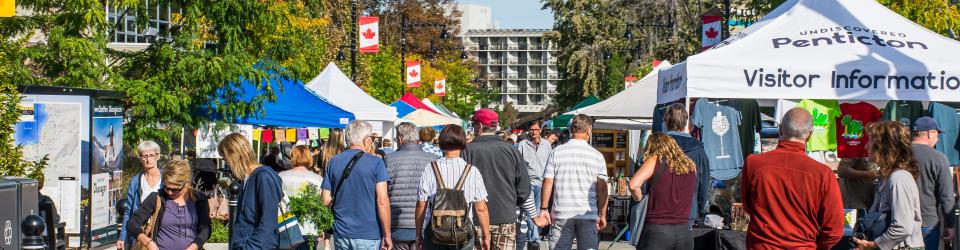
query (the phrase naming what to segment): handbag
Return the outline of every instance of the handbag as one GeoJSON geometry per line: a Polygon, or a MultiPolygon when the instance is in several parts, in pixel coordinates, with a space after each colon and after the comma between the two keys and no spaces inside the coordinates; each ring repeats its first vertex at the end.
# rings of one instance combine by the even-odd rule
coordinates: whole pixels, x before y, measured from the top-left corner
{"type": "MultiPolygon", "coordinates": [[[[141,228],[141,232],[151,239],[151,240],[155,238],[154,235],[154,230],[159,214],[160,209],[161,211],[162,205],[160,195],[156,195],[156,205],[154,211],[151,216],[147,221],[141,228]]],[[[143,243],[136,239],[137,244],[134,246],[134,250],[146,250],[148,249],[147,245],[143,243]]]]}
{"type": "Polygon", "coordinates": [[[875,195],[873,203],[867,213],[865,214],[860,223],[858,223],[856,232],[863,233],[866,238],[865,240],[874,240],[879,237],[884,233],[885,233],[892,222],[890,219],[891,215],[887,212],[880,211],[881,204],[884,202],[883,195],[880,194],[888,181],[886,178],[877,189],[877,194],[875,195]]]}
{"type": "Polygon", "coordinates": [[[225,221],[229,219],[229,202],[222,193],[224,191],[220,188],[216,188],[214,191],[214,194],[212,198],[208,199],[209,213],[210,218],[216,220],[225,221]]]}
{"type": "Polygon", "coordinates": [[[645,184],[642,188],[642,196],[640,201],[630,207],[631,209],[629,219],[630,234],[629,245],[638,246],[640,242],[640,236],[645,223],[645,220],[648,209],[649,197],[649,190],[655,183],[658,176],[658,171],[660,168],[661,163],[658,163],[650,179],[650,182],[645,184]]]}
{"type": "Polygon", "coordinates": [[[287,211],[287,205],[289,201],[288,197],[284,194],[279,205],[278,216],[279,244],[278,249],[296,249],[301,245],[307,243],[301,232],[298,218],[291,212],[287,211]]]}

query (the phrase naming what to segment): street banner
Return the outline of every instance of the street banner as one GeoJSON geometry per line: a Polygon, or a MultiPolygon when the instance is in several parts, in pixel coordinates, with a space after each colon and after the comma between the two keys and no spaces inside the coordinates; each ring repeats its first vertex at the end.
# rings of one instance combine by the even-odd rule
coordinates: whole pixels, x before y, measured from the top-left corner
{"type": "Polygon", "coordinates": [[[374,16],[363,16],[359,18],[358,23],[359,29],[358,28],[359,41],[359,53],[374,53],[378,52],[379,48],[379,32],[378,17],[374,16]]]}
{"type": "Polygon", "coordinates": [[[421,75],[421,67],[419,61],[406,61],[406,86],[410,88],[420,87],[421,75]]]}
{"type": "Polygon", "coordinates": [[[434,81],[434,94],[437,96],[445,96],[446,92],[446,80],[444,79],[441,79],[434,81]]]}
{"type": "Polygon", "coordinates": [[[721,20],[722,20],[721,16],[711,16],[702,16],[702,34],[701,38],[702,44],[702,50],[707,49],[716,45],[721,42],[721,20]]]}
{"type": "Polygon", "coordinates": [[[12,17],[15,15],[16,9],[15,4],[15,0],[0,0],[0,17],[12,17]]]}
{"type": "Polygon", "coordinates": [[[624,77],[625,88],[623,89],[627,89],[633,86],[637,81],[638,80],[636,76],[632,75],[627,75],[629,76],[624,77]]]}

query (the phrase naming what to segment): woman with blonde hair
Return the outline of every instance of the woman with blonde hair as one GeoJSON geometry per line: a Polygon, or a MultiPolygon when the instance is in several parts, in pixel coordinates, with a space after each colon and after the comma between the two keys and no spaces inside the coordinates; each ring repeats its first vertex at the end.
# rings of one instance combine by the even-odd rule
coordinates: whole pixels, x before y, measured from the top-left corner
{"type": "Polygon", "coordinates": [[[230,241],[234,249],[276,249],[279,245],[279,237],[277,233],[278,223],[277,217],[280,203],[283,194],[280,177],[270,167],[259,164],[254,154],[252,147],[244,135],[237,133],[233,133],[221,140],[218,146],[218,152],[229,167],[235,178],[242,180],[243,184],[237,203],[236,221],[232,229],[232,237],[230,241]]]}
{"type": "MultiPolygon", "coordinates": [[[[919,193],[916,180],[920,176],[918,164],[914,159],[911,143],[912,138],[906,126],[897,121],[885,121],[871,124],[867,127],[869,160],[878,165],[882,179],[872,206],[867,214],[886,214],[886,228],[881,235],[868,235],[873,239],[853,239],[857,249],[921,249],[925,247],[921,228],[922,224],[919,193]]],[[[867,229],[874,228],[864,223],[867,229]]]]}
{"type": "Polygon", "coordinates": [[[343,152],[346,148],[345,139],[344,134],[342,129],[331,129],[329,136],[322,149],[320,160],[317,164],[319,167],[317,173],[324,176],[327,166],[327,165],[332,158],[337,155],[343,152]]]}
{"type": "Polygon", "coordinates": [[[127,226],[129,234],[135,236],[138,243],[147,246],[147,249],[186,249],[190,250],[201,249],[210,236],[210,224],[209,209],[206,196],[194,188],[192,182],[193,178],[191,168],[188,162],[183,160],[175,160],[164,166],[163,177],[163,187],[161,192],[155,192],[148,195],[141,205],[129,220],[127,226]],[[152,216],[157,211],[157,216],[153,224],[152,232],[143,232],[142,227],[152,216]]]}
{"type": "Polygon", "coordinates": [[[655,133],[647,140],[647,146],[643,154],[645,158],[643,163],[630,181],[629,187],[635,200],[639,201],[644,194],[642,188],[649,180],[649,186],[645,195],[648,195],[647,212],[639,242],[636,249],[693,249],[693,236],[689,223],[690,211],[697,188],[697,168],[693,161],[687,157],[676,142],[669,135],[662,133],[655,133]]]}

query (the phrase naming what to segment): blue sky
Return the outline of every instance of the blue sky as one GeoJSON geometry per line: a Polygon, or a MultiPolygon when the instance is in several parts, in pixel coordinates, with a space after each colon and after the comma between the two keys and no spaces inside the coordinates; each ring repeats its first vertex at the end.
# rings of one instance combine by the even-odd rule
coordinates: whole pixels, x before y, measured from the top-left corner
{"type": "Polygon", "coordinates": [[[541,10],[542,4],[540,0],[461,0],[457,2],[464,3],[484,5],[491,7],[492,17],[494,24],[498,21],[501,29],[514,29],[519,28],[532,29],[551,29],[553,26],[553,14],[548,10],[541,10]]]}

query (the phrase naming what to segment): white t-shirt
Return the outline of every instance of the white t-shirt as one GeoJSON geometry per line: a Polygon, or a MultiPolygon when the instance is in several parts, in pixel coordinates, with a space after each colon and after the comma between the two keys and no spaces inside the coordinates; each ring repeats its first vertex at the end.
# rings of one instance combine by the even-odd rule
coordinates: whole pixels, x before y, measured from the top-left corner
{"type": "Polygon", "coordinates": [[[573,139],[553,150],[547,162],[544,174],[544,179],[554,179],[553,190],[553,212],[552,217],[556,219],[597,219],[598,213],[596,187],[598,180],[607,181],[606,162],[602,154],[583,140],[573,139]]]}
{"type": "Polygon", "coordinates": [[[323,177],[308,170],[301,171],[287,170],[278,174],[282,181],[282,189],[286,196],[293,196],[299,193],[301,189],[307,185],[313,184],[319,192],[323,179],[323,177]]]}
{"type": "MultiPolygon", "coordinates": [[[[461,158],[450,158],[444,157],[436,160],[440,174],[446,188],[453,189],[459,180],[467,163],[461,158]]],[[[487,192],[480,172],[477,170],[476,166],[472,166],[469,176],[464,180],[463,191],[466,201],[472,205],[474,202],[487,200],[487,192]]],[[[419,187],[418,201],[428,201],[426,216],[423,223],[428,223],[430,217],[430,208],[433,197],[437,192],[437,181],[431,164],[427,164],[423,171],[419,187]]],[[[472,215],[472,208],[470,210],[472,215]]]]}
{"type": "Polygon", "coordinates": [[[155,186],[150,186],[147,180],[147,178],[146,174],[141,174],[140,177],[140,190],[141,192],[140,197],[140,201],[142,202],[146,199],[149,194],[155,192],[159,192],[161,189],[163,184],[162,177],[162,175],[156,184],[155,186]]]}

